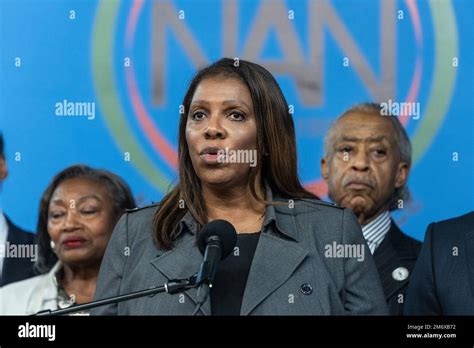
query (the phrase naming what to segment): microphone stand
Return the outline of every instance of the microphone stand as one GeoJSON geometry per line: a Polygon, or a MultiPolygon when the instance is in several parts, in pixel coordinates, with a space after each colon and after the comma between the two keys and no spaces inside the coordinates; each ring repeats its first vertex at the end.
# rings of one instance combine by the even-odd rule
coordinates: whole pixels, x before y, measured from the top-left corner
{"type": "Polygon", "coordinates": [[[55,310],[42,310],[32,316],[42,316],[61,315],[83,310],[97,307],[113,303],[116,303],[153,294],[162,293],[174,294],[186,291],[187,290],[199,286],[200,282],[197,282],[197,275],[194,275],[187,279],[177,279],[171,280],[163,285],[144,290],[134,292],[127,294],[116,296],[105,299],[90,302],[67,308],[55,310]]]}

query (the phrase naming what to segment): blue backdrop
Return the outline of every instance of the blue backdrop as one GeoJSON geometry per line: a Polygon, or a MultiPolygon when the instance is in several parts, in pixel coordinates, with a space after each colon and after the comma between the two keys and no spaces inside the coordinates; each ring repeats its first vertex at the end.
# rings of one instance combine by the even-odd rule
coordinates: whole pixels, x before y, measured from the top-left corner
{"type": "Polygon", "coordinates": [[[474,209],[473,121],[474,71],[472,67],[474,34],[472,25],[473,1],[349,0],[275,1],[144,1],[0,0],[0,126],[5,138],[9,176],[3,184],[0,204],[14,222],[29,230],[35,229],[40,196],[54,174],[75,162],[112,170],[128,180],[140,205],[159,200],[176,178],[176,153],[179,106],[189,81],[197,69],[223,56],[247,59],[262,64],[274,73],[293,109],[297,135],[300,177],[308,188],[324,197],[327,189],[321,181],[319,163],[322,153],[322,139],[332,120],[354,103],[369,101],[417,102],[420,106],[420,117],[401,117],[414,146],[414,161],[409,184],[414,200],[395,215],[404,232],[422,240],[427,223],[459,215],[474,209]],[[75,109],[70,116],[60,105],[83,102],[84,109],[75,109]]]}

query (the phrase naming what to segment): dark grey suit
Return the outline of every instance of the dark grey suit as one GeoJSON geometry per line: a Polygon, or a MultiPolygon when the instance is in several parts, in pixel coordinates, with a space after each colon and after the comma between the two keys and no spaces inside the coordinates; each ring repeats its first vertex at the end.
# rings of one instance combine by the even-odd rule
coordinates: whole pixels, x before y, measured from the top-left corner
{"type": "MultiPolygon", "coordinates": [[[[261,234],[252,263],[242,301],[241,315],[305,315],[388,314],[383,292],[378,274],[358,223],[351,211],[315,200],[296,200],[294,207],[288,207],[288,201],[273,198],[271,190],[266,186],[266,199],[287,202],[285,206],[268,206],[261,234]],[[359,261],[354,257],[326,257],[327,245],[358,245],[364,253],[364,261],[359,261]]],[[[118,222],[106,252],[100,271],[95,299],[100,299],[144,289],[162,284],[170,279],[189,277],[197,271],[203,258],[195,244],[196,224],[189,211],[181,221],[180,235],[171,251],[160,250],[155,247],[152,237],[152,220],[158,206],[150,206],[125,214],[118,222]]],[[[92,311],[92,315],[191,315],[195,307],[197,290],[192,289],[183,294],[172,295],[161,294],[97,308],[92,311]]],[[[210,299],[202,307],[200,314],[211,315],[210,299]]]]}
{"type": "MultiPolygon", "coordinates": [[[[34,268],[33,270],[34,263],[30,258],[14,257],[6,257],[3,262],[2,275],[0,279],[0,287],[8,284],[26,279],[34,276],[34,268]]],[[[24,245],[35,245],[35,235],[21,229],[14,224],[5,216],[7,222],[8,228],[7,242],[11,245],[15,245],[19,246],[24,245]]]]}
{"type": "Polygon", "coordinates": [[[465,215],[436,223],[430,224],[425,235],[425,240],[409,284],[405,309],[405,315],[474,315],[474,211],[465,215]]]}
{"type": "Polygon", "coordinates": [[[402,315],[410,276],[415,265],[421,246],[420,242],[404,234],[392,219],[390,229],[380,245],[376,249],[373,256],[380,276],[386,299],[389,309],[391,315],[402,315]],[[408,277],[394,277],[393,272],[401,268],[406,268],[408,277]]]}

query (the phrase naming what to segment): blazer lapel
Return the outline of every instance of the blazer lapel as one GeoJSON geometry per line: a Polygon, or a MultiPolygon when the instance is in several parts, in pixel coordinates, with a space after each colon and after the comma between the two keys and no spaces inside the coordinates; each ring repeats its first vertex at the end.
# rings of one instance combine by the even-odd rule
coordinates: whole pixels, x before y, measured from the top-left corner
{"type": "MultiPolygon", "coordinates": [[[[6,215],[4,215],[8,231],[7,232],[7,242],[11,245],[19,245],[26,243],[21,238],[21,231],[10,221],[6,215]]],[[[10,271],[15,270],[15,265],[21,262],[19,258],[4,257],[3,268],[2,274],[3,274],[0,284],[2,286],[7,283],[11,283],[10,282],[15,279],[5,270],[9,269],[10,271]]]]}
{"type": "MultiPolygon", "coordinates": [[[[171,250],[164,253],[151,261],[151,264],[169,280],[187,278],[193,275],[197,272],[203,257],[195,244],[195,239],[193,235],[187,233],[183,235],[183,240],[171,250]]],[[[201,308],[201,312],[205,315],[211,315],[211,305],[210,298],[209,296],[201,308]]],[[[197,304],[197,288],[192,288],[183,293],[188,296],[197,304]]]]}
{"type": "MultiPolygon", "coordinates": [[[[290,208],[287,201],[285,205],[268,205],[266,209],[265,218],[262,230],[252,262],[242,300],[241,311],[240,315],[247,315],[281,285],[288,280],[307,255],[309,251],[301,245],[303,244],[294,243],[299,241],[298,230],[295,219],[295,209],[290,208]]],[[[278,197],[273,197],[273,193],[267,181],[265,182],[266,194],[266,200],[271,201],[279,201],[278,197]]]]}
{"type": "MultiPolygon", "coordinates": [[[[241,315],[247,315],[260,303],[289,278],[307,255],[309,251],[293,241],[298,241],[298,230],[296,225],[294,209],[290,209],[286,203],[282,206],[267,205],[263,227],[264,232],[261,233],[249,273],[241,307],[241,315]],[[277,230],[281,233],[273,232],[277,230]]],[[[160,255],[151,261],[152,265],[168,279],[178,279],[190,277],[197,272],[203,258],[195,244],[195,225],[189,211],[183,219],[182,229],[186,225],[188,230],[193,233],[184,233],[182,238],[173,249],[160,255]]],[[[210,296],[200,309],[206,315],[211,315],[211,307],[210,296]]],[[[197,301],[197,289],[191,289],[185,292],[196,304],[197,301]]],[[[273,196],[270,186],[265,182],[267,200],[273,201],[273,196]]]]}
{"type": "MultiPolygon", "coordinates": [[[[471,287],[471,293],[473,296],[473,301],[474,299],[474,255],[471,253],[467,252],[466,255],[466,259],[468,272],[469,276],[469,280],[471,287]]],[[[466,246],[465,250],[470,251],[474,250],[474,231],[473,231],[469,229],[473,227],[466,226],[466,246]]]]}
{"type": "Polygon", "coordinates": [[[288,241],[268,233],[261,233],[249,274],[242,302],[241,311],[241,315],[247,315],[258,305],[289,278],[307,255],[308,251],[294,242],[288,241]]]}
{"type": "Polygon", "coordinates": [[[373,255],[375,263],[379,272],[385,296],[387,300],[389,299],[408,283],[410,273],[404,280],[397,280],[393,278],[393,273],[397,268],[404,267],[411,273],[411,267],[409,267],[407,261],[413,261],[412,258],[416,259],[416,256],[409,255],[405,255],[404,251],[396,248],[393,242],[394,238],[397,238],[397,235],[402,233],[392,220],[390,229],[382,242],[373,255]]]}
{"type": "Polygon", "coordinates": [[[382,284],[385,296],[387,300],[391,298],[395,293],[407,283],[408,278],[402,281],[397,281],[393,279],[392,272],[397,268],[402,266],[397,254],[392,244],[388,241],[383,241],[381,245],[377,249],[374,255],[374,260],[378,269],[382,284]]]}

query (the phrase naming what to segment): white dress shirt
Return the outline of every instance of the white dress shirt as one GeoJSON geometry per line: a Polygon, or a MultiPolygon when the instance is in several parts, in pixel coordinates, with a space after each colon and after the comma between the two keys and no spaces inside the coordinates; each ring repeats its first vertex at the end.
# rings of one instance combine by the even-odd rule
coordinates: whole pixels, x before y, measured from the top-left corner
{"type": "Polygon", "coordinates": [[[373,255],[375,250],[381,243],[390,229],[391,225],[391,217],[389,211],[385,211],[369,223],[361,226],[364,237],[366,240],[370,250],[373,255]]]}
{"type": "MultiPolygon", "coordinates": [[[[7,240],[8,234],[8,225],[5,217],[2,210],[0,208],[0,247],[5,249],[7,240]]],[[[0,257],[0,280],[2,276],[3,265],[4,261],[4,257],[0,257]]]]}

